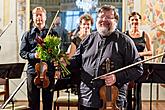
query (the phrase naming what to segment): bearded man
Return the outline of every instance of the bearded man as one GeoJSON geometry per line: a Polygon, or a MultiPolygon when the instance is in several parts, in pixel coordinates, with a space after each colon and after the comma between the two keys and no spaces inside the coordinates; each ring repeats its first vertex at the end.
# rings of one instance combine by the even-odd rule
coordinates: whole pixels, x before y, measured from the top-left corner
{"type": "Polygon", "coordinates": [[[121,110],[125,108],[126,106],[126,97],[127,83],[130,81],[138,79],[142,74],[143,73],[143,69],[141,64],[135,66],[131,68],[129,68],[120,72],[111,74],[107,76],[102,77],[99,79],[92,81],[92,79],[109,72],[126,66],[137,62],[141,60],[137,50],[133,42],[129,37],[118,30],[116,29],[119,18],[118,14],[115,7],[110,5],[106,5],[101,7],[98,11],[97,22],[96,21],[97,31],[93,32],[86,37],[80,44],[76,52],[70,61],[70,65],[67,65],[68,69],[70,69],[71,73],[75,69],[79,68],[81,72],[80,73],[81,81],[79,91],[79,110],[98,110],[103,106],[102,102],[104,101],[100,99],[100,95],[99,93],[100,89],[104,84],[108,87],[112,86],[113,85],[117,86],[119,93],[116,103],[117,103],[117,107],[121,110]],[[107,59],[111,60],[108,63],[111,65],[108,67],[104,66],[107,64],[107,59]],[[106,70],[111,70],[109,71],[106,70]]]}

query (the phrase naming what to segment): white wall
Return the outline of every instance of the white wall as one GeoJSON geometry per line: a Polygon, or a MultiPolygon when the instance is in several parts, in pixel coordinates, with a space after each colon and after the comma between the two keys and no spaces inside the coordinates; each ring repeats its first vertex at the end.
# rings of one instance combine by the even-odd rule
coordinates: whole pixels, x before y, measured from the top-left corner
{"type": "Polygon", "coordinates": [[[0,29],[2,29],[3,25],[2,20],[3,22],[2,16],[3,18],[3,0],[0,0],[0,29]]]}
{"type": "MultiPolygon", "coordinates": [[[[26,62],[23,60],[18,61],[19,53],[19,48],[21,35],[17,35],[17,29],[16,25],[17,21],[16,12],[16,0],[0,0],[0,18],[3,20],[0,23],[0,28],[4,29],[8,24],[4,23],[5,19],[10,23],[11,20],[12,22],[12,23],[9,27],[0,38],[0,43],[1,47],[0,54],[0,64],[14,63],[21,62],[26,62]],[[4,9],[7,12],[9,12],[9,17],[4,16],[4,9]],[[9,3],[8,6],[9,7],[4,7],[4,3],[6,2],[9,3]]],[[[26,75],[23,71],[22,76],[20,79],[10,79],[9,81],[10,87],[9,85],[10,94],[12,94],[16,88],[26,75]]],[[[26,98],[26,82],[14,98],[15,99],[25,100],[26,98]]],[[[1,98],[0,96],[0,100],[4,98],[3,97],[1,98]]]]}

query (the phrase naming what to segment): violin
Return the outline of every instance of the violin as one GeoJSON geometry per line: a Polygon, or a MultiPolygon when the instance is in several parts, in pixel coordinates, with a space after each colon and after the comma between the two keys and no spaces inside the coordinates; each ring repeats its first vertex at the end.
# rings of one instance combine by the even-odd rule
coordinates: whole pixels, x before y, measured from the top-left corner
{"type": "MultiPolygon", "coordinates": [[[[101,101],[102,99],[103,104],[102,108],[99,109],[102,110],[119,110],[118,105],[117,107],[116,101],[118,97],[119,91],[117,87],[113,85],[112,86],[108,86],[104,85],[100,88],[99,92],[100,96],[101,101]]],[[[104,69],[102,70],[106,69],[105,70],[107,73],[110,72],[111,64],[111,62],[109,58],[107,58],[105,64],[106,65],[102,65],[106,68],[102,68],[104,69]]]]}
{"type": "MultiPolygon", "coordinates": [[[[44,62],[40,60],[40,63],[36,63],[35,67],[35,71],[37,75],[34,79],[34,84],[39,88],[47,88],[48,87],[50,82],[49,79],[46,74],[48,69],[48,65],[44,62]]],[[[43,39],[39,36],[36,36],[35,40],[36,40],[39,45],[43,48],[44,48],[44,43],[43,39]]]]}
{"type": "Polygon", "coordinates": [[[36,87],[43,88],[47,88],[48,87],[50,83],[49,79],[46,74],[48,69],[48,65],[44,62],[40,61],[40,63],[37,63],[35,66],[35,70],[37,75],[34,80],[34,84],[38,86],[36,87]]]}

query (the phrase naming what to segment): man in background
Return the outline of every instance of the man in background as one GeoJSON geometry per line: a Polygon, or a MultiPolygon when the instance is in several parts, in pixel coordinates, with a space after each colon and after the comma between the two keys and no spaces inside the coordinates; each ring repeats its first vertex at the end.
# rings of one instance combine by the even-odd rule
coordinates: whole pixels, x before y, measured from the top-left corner
{"type": "Polygon", "coordinates": [[[65,28],[61,26],[61,18],[58,16],[54,22],[54,29],[53,27],[54,31],[56,31],[61,38],[62,41],[61,48],[64,52],[66,52],[70,44],[70,41],[68,36],[68,32],[65,28]]]}

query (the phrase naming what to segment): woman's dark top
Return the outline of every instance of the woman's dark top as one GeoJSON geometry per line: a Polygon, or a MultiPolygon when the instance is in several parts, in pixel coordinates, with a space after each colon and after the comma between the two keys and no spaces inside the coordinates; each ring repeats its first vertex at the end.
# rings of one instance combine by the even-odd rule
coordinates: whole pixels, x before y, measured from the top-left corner
{"type": "MultiPolygon", "coordinates": [[[[165,54],[164,54],[162,59],[162,63],[165,63],[165,54]]],[[[165,48],[164,51],[165,53],[165,48]]]]}
{"type": "MultiPolygon", "coordinates": [[[[144,36],[145,36],[145,32],[143,30],[142,36],[138,38],[132,38],[129,33],[129,31],[126,31],[126,35],[127,35],[133,40],[138,51],[139,52],[143,52],[145,48],[146,42],[144,36]]],[[[144,56],[141,56],[142,61],[144,58],[144,56]]]]}
{"type": "MultiPolygon", "coordinates": [[[[71,83],[74,84],[78,84],[79,86],[80,82],[80,69],[79,68],[77,69],[72,70],[71,83]]],[[[76,37],[75,35],[71,42],[75,44],[76,45],[76,49],[77,49],[79,45],[82,40],[78,35],[76,37]]]]}
{"type": "Polygon", "coordinates": [[[79,45],[82,40],[80,37],[77,36],[73,38],[72,43],[74,43],[76,46],[77,49],[79,45]]]}

